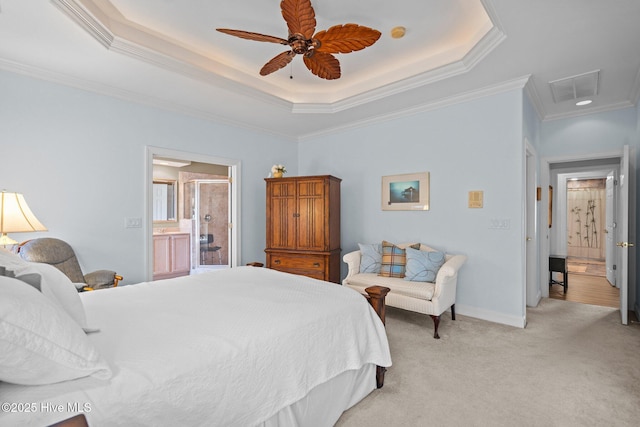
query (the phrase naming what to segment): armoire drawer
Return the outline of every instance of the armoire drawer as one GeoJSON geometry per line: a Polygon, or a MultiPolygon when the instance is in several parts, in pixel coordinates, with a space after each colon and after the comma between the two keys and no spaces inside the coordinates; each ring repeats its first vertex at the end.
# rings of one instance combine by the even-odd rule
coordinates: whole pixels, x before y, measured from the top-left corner
{"type": "Polygon", "coordinates": [[[303,270],[323,273],[325,270],[326,258],[322,256],[312,255],[286,254],[279,254],[270,254],[269,259],[270,261],[268,266],[271,268],[284,271],[291,270],[303,270]]]}

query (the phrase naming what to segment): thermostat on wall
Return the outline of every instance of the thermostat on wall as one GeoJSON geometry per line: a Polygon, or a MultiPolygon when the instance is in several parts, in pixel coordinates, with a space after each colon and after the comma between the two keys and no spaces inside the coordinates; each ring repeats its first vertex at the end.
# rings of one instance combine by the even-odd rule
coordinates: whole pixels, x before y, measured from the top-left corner
{"type": "Polygon", "coordinates": [[[482,208],[483,206],[483,191],[469,191],[468,198],[468,207],[471,208],[482,208]]]}

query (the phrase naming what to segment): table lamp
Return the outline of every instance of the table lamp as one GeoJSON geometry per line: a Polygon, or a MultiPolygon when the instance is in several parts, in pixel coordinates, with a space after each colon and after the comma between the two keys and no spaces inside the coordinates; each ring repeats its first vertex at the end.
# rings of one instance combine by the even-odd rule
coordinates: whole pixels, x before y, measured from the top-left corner
{"type": "Polygon", "coordinates": [[[37,219],[28,206],[22,194],[9,192],[3,190],[0,194],[0,245],[7,246],[19,243],[7,236],[7,233],[22,232],[47,231],[46,227],[37,219]]]}

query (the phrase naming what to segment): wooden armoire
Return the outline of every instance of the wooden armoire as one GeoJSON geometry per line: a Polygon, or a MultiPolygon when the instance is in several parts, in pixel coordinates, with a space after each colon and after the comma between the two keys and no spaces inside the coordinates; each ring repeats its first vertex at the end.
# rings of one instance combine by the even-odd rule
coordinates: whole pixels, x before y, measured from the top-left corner
{"type": "Polygon", "coordinates": [[[266,267],[277,270],[307,276],[340,284],[340,179],[329,175],[266,179],[266,267]]]}

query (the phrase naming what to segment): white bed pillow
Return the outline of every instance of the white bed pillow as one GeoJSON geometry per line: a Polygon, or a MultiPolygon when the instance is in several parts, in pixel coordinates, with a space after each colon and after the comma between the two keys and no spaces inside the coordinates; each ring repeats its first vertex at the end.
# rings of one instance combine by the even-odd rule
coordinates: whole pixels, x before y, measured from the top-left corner
{"type": "Polygon", "coordinates": [[[55,267],[51,265],[43,263],[29,263],[28,267],[29,271],[34,270],[38,272],[41,276],[41,291],[45,296],[54,300],[77,322],[80,327],[87,328],[87,322],[85,310],[76,287],[67,276],[55,267]]]}
{"type": "Polygon", "coordinates": [[[112,374],[108,365],[83,331],[69,315],[51,300],[26,283],[13,278],[0,277],[0,381],[25,385],[38,385],[55,383],[88,376],[93,376],[100,379],[109,379],[112,374]]]}
{"type": "Polygon", "coordinates": [[[33,274],[38,274],[41,276],[40,285],[40,290],[46,297],[51,299],[61,307],[83,328],[87,328],[86,314],[77,290],[75,286],[67,276],[55,267],[50,264],[30,262],[24,260],[17,255],[8,252],[4,250],[0,250],[0,266],[4,266],[7,270],[11,270],[16,276],[21,276],[33,274]]]}

